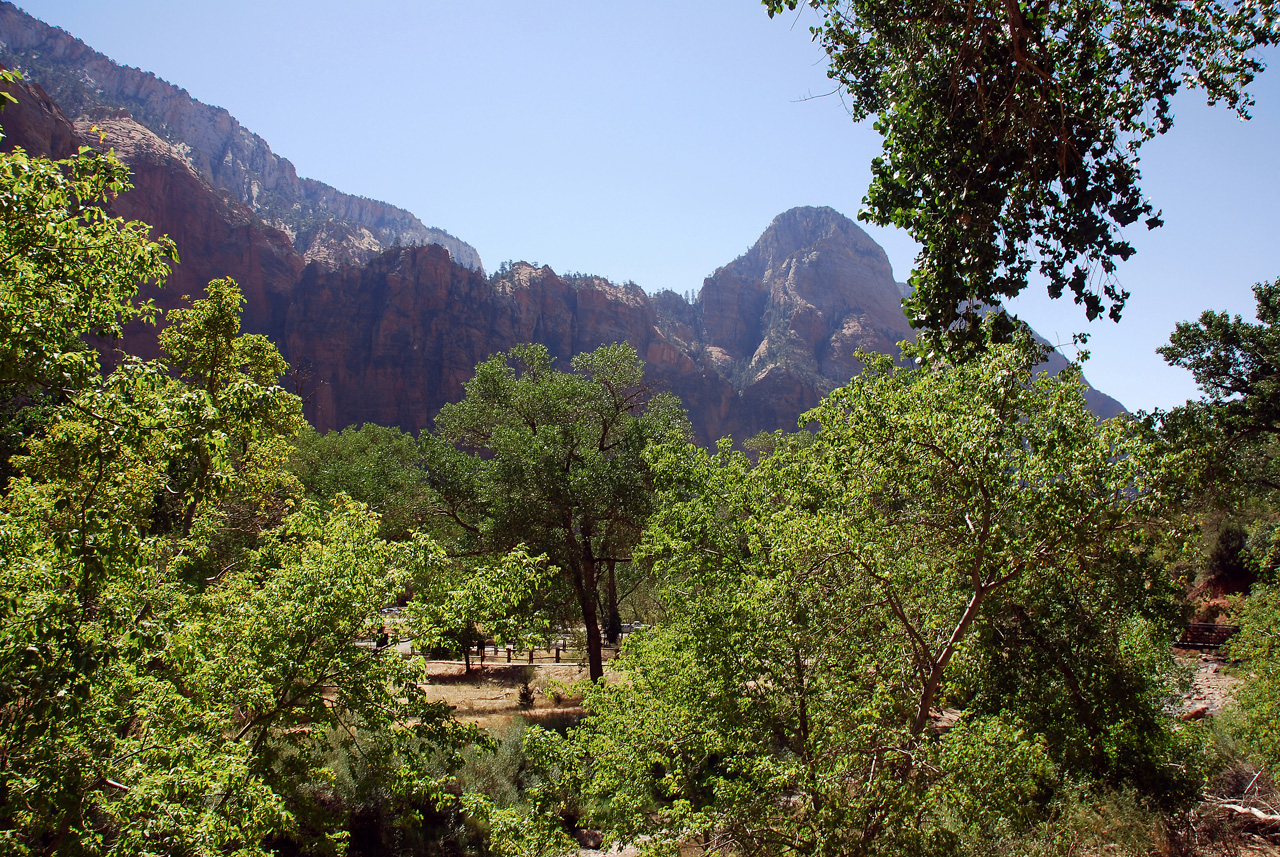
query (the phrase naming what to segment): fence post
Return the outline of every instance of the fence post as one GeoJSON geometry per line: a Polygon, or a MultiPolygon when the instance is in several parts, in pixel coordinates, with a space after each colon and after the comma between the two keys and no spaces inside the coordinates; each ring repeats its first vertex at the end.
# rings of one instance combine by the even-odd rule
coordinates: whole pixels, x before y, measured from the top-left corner
{"type": "Polygon", "coordinates": [[[561,660],[561,651],[558,645],[555,648],[555,662],[560,664],[561,660]]]}

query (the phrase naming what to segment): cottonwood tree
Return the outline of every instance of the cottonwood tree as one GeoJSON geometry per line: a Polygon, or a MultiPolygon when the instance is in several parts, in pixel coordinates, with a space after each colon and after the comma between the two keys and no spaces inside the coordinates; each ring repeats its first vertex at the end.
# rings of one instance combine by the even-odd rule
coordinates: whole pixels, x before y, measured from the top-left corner
{"type": "Polygon", "coordinates": [[[419,804],[441,798],[438,767],[477,736],[424,694],[422,667],[367,642],[383,625],[378,611],[416,579],[430,576],[435,553],[378,539],[376,515],[346,498],[326,507],[300,502],[285,466],[301,415],[301,402],[276,383],[285,363],[265,338],[239,335],[240,292],[230,281],[216,281],[187,308],[172,312],[161,339],[164,361],[125,360],[104,378],[85,334],[118,334],[124,321],[153,311],[130,303],[141,279],[162,279],[171,243],[149,240],[147,226],[111,219],[100,206],[127,186],[125,169],[115,158],[88,153],[56,163],[19,152],[0,156],[0,316],[1,384],[52,390],[43,419],[21,440],[0,508],[0,835],[4,851],[21,854],[270,854],[269,837],[288,838],[319,853],[334,852],[345,827],[332,765],[338,756],[356,757],[383,794],[419,804]]]}
{"type": "Polygon", "coordinates": [[[536,608],[536,598],[547,586],[549,578],[545,557],[531,557],[519,547],[498,558],[497,562],[481,564],[461,562],[447,556],[443,547],[430,538],[419,537],[419,549],[425,560],[424,572],[413,578],[414,596],[406,608],[417,646],[426,652],[438,647],[463,655],[467,673],[471,671],[471,650],[491,636],[498,645],[520,648],[546,640],[551,630],[546,613],[536,608]]]}
{"type": "Polygon", "coordinates": [[[399,541],[406,540],[428,520],[431,507],[430,494],[417,467],[418,447],[412,436],[396,428],[367,423],[358,428],[354,427],[321,435],[307,426],[302,429],[294,441],[295,450],[289,465],[309,496],[325,502],[342,493],[368,505],[381,516],[381,537],[399,541]]]}
{"type": "Polygon", "coordinates": [[[1169,725],[1166,645],[1175,627],[1174,588],[1154,556],[1167,526],[1139,427],[1127,420],[1098,423],[1085,406],[1078,376],[1031,377],[1038,355],[1026,344],[994,347],[986,359],[929,370],[894,370],[888,358],[863,354],[867,370],[804,417],[820,426],[815,438],[784,438],[756,465],[724,443],[713,454],[682,444],[663,445],[651,456],[659,502],[640,548],[661,576],[665,621],[632,641],[617,662],[621,681],[594,690],[585,703],[591,716],[576,738],[587,800],[625,842],[640,835],[672,842],[695,837],[709,847],[741,854],[867,854],[942,853],[965,842],[975,847],[1030,823],[1062,774],[1133,783],[1170,795],[1186,785],[1168,781],[1166,762],[1180,761],[1179,736],[1169,725]],[[936,724],[942,708],[959,709],[959,724],[939,738],[936,724]]]}
{"type": "Polygon", "coordinates": [[[652,491],[644,450],[653,439],[684,431],[685,419],[674,396],[651,394],[643,382],[642,365],[630,345],[617,343],[573,357],[569,372],[558,371],[543,345],[522,345],[479,364],[462,401],[444,406],[436,421],[439,435],[423,437],[424,467],[441,500],[441,512],[458,527],[458,551],[482,555],[502,553],[524,544],[531,553],[545,554],[570,591],[585,631],[591,679],[603,676],[600,612],[601,587],[613,562],[626,560],[651,507],[652,491]]]}
{"type": "Polygon", "coordinates": [[[1169,364],[1189,370],[1201,392],[1201,397],[1160,415],[1163,431],[1183,448],[1194,447],[1203,450],[1204,485],[1238,493],[1242,490],[1265,494],[1280,487],[1280,474],[1275,473],[1274,443],[1280,428],[1280,281],[1254,285],[1257,323],[1221,312],[1205,311],[1196,322],[1180,322],[1171,335],[1169,343],[1157,350],[1169,364]]]}
{"type": "Polygon", "coordinates": [[[813,31],[830,57],[829,75],[841,87],[854,120],[874,117],[884,152],[871,163],[872,179],[860,218],[905,229],[922,247],[909,281],[915,290],[906,303],[911,322],[943,346],[967,348],[980,343],[979,324],[986,307],[1021,293],[1034,271],[1056,299],[1069,289],[1090,320],[1104,314],[1118,321],[1128,295],[1116,278],[1117,263],[1135,252],[1122,231],[1141,221],[1148,229],[1160,225],[1160,213],[1141,191],[1138,154],[1142,144],[1173,127],[1172,99],[1182,87],[1202,89],[1209,103],[1223,102],[1245,119],[1251,101],[1245,89],[1263,66],[1258,50],[1277,41],[1280,4],[1272,0],[1152,3],[1147,0],[941,0],[907,3],[879,0],[763,0],[771,16],[804,4],[816,10],[823,21],[813,31]]]}

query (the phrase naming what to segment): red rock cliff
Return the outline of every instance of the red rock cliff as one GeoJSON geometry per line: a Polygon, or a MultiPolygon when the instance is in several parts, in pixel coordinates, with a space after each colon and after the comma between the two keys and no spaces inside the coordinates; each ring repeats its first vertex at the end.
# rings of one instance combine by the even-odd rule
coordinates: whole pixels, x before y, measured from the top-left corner
{"type": "MultiPolygon", "coordinates": [[[[113,149],[132,169],[135,188],[114,201],[115,214],[147,222],[177,242],[180,260],[157,302],[169,308],[216,276],[232,276],[245,289],[244,330],[270,335],[291,363],[311,375],[313,390],[306,414],[321,431],[366,421],[423,431],[445,403],[458,399],[477,362],[522,342],[540,342],[559,360],[607,343],[628,341],[645,361],[652,386],[678,394],[688,408],[698,441],[706,445],[727,434],[740,441],[762,430],[793,429],[800,415],[861,369],[853,354],[861,348],[896,354],[897,342],[912,335],[900,307],[901,295],[884,253],[856,224],[829,208],[798,208],[778,216],[748,253],[713,273],[692,305],[671,292],[653,296],[594,277],[560,277],[549,269],[522,264],[491,278],[455,263],[443,247],[431,245],[389,250],[362,264],[306,263],[286,234],[267,225],[243,204],[218,192],[170,144],[123,114],[73,125],[38,87],[19,86],[19,104],[0,114],[6,146],[21,145],[36,153],[65,154],[81,141],[113,149]]],[[[130,328],[123,346],[143,356],[155,355],[154,329],[130,328]]],[[[1094,393],[1095,410],[1106,415],[1122,410],[1113,399],[1094,393]]]]}

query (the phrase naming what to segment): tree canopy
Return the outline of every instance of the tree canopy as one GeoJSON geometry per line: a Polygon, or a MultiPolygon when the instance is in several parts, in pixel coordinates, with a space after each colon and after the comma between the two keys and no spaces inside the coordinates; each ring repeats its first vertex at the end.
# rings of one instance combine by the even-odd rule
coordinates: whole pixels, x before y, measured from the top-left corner
{"type": "Polygon", "coordinates": [[[1171,336],[1169,343],[1157,350],[1169,364],[1189,370],[1203,395],[1196,408],[1212,413],[1225,434],[1233,438],[1257,438],[1280,433],[1280,281],[1255,284],[1254,289],[1257,323],[1221,312],[1205,311],[1196,322],[1179,322],[1171,336]]]}
{"type": "Polygon", "coordinates": [[[1248,592],[1238,605],[1239,636],[1231,642],[1230,651],[1246,681],[1238,691],[1228,721],[1261,764],[1274,770],[1280,761],[1280,651],[1276,631],[1280,617],[1280,514],[1276,506],[1276,493],[1280,488],[1280,457],[1276,443],[1280,430],[1280,280],[1255,284],[1256,322],[1223,312],[1205,311],[1198,320],[1179,323],[1159,353],[1172,365],[1189,370],[1201,391],[1200,398],[1156,416],[1166,441],[1192,465],[1186,469],[1196,495],[1216,515],[1226,514],[1226,523],[1219,527],[1205,563],[1210,583],[1248,592]]]}
{"type": "Polygon", "coordinates": [[[642,381],[642,365],[629,345],[617,343],[573,357],[569,372],[558,371],[544,346],[524,345],[480,363],[462,401],[445,406],[437,419],[439,436],[423,436],[424,465],[449,517],[458,525],[463,550],[503,553],[521,544],[545,556],[560,570],[585,628],[591,678],[603,676],[599,621],[601,588],[609,563],[628,559],[651,506],[652,491],[643,452],[650,440],[684,429],[683,413],[672,396],[652,396],[642,381]]]}
{"type": "Polygon", "coordinates": [[[305,426],[294,440],[295,450],[289,466],[310,497],[327,502],[341,493],[367,505],[380,516],[380,535],[391,540],[404,540],[430,520],[431,500],[424,473],[417,467],[419,455],[417,442],[412,436],[398,429],[370,423],[322,435],[305,426]]]}
{"type": "Polygon", "coordinates": [[[0,336],[0,385],[24,389],[34,384],[74,390],[98,369],[98,353],[84,339],[89,334],[109,338],[121,335],[125,323],[136,317],[155,318],[155,305],[131,302],[141,282],[162,282],[168,273],[167,260],[177,258],[170,239],[149,240],[147,225],[111,217],[101,204],[127,188],[127,168],[113,157],[96,153],[86,147],[75,157],[60,161],[30,156],[20,149],[0,158],[0,336]]]}
{"type": "Polygon", "coordinates": [[[1036,357],[1025,348],[995,347],[990,359],[940,369],[895,370],[888,359],[864,354],[868,370],[804,417],[820,425],[816,438],[789,437],[756,465],[724,444],[713,455],[682,443],[659,446],[652,458],[660,500],[640,549],[655,562],[663,584],[665,622],[635,639],[616,663],[623,680],[595,690],[586,702],[592,716],[578,736],[588,796],[621,837],[698,838],[709,846],[741,854],[941,854],[967,841],[977,852],[1033,817],[1048,796],[1074,775],[1140,785],[1150,794],[1186,796],[1196,781],[1170,776],[1171,766],[1195,759],[1163,710],[1173,692],[1166,646],[1177,624],[1176,588],[1157,559],[1168,526],[1140,428],[1124,420],[1099,424],[1086,408],[1075,376],[1031,378],[1036,357]],[[955,727],[938,726],[945,708],[964,712],[955,727]]]}
{"type": "Polygon", "coordinates": [[[378,517],[344,495],[323,506],[299,499],[297,483],[286,470],[302,404],[277,383],[286,364],[269,340],[239,333],[240,291],[230,280],[216,280],[188,306],[168,313],[160,361],[125,359],[106,376],[85,334],[118,335],[125,320],[155,313],[130,302],[141,280],[163,278],[173,245],[149,239],[147,225],[114,220],[101,206],[128,187],[125,168],[111,156],[87,152],[57,163],[18,152],[0,157],[0,199],[5,257],[0,264],[2,381],[11,390],[50,389],[42,420],[21,442],[0,500],[0,850],[17,854],[268,854],[273,837],[287,837],[320,853],[340,851],[345,824],[336,770],[345,767],[407,807],[441,797],[439,775],[463,744],[484,740],[425,695],[421,664],[369,643],[384,627],[379,611],[408,587],[433,580],[441,563],[428,540],[396,545],[377,538],[378,517]]]}
{"type": "MultiPolygon", "coordinates": [[[[944,345],[968,347],[979,342],[978,324],[987,307],[1021,293],[1034,274],[1046,281],[1052,298],[1069,290],[1090,321],[1103,314],[1118,320],[1128,296],[1116,277],[1117,264],[1134,252],[1123,231],[1139,221],[1149,228],[1160,225],[1160,213],[1141,191],[1138,153],[1143,144],[1173,127],[1172,99],[1182,87],[1201,88],[1210,103],[1222,102],[1245,118],[1250,102],[1246,87],[1263,66],[1256,49],[1276,42],[1280,17],[1275,0],[1152,3],[1145,0],[930,0],[906,4],[882,0],[808,0],[823,20],[813,31],[831,58],[829,75],[845,91],[854,120],[874,117],[884,153],[871,163],[872,179],[860,217],[876,224],[902,227],[921,245],[906,306],[912,322],[944,345]]],[[[802,0],[763,0],[771,16],[802,4],[802,0]]]]}

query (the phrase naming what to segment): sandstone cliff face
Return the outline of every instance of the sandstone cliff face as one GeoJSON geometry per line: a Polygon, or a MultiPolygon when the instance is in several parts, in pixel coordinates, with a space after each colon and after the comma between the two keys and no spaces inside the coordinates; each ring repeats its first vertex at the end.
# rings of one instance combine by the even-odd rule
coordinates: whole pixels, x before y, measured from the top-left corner
{"type": "MultiPolygon", "coordinates": [[[[748,253],[713,273],[692,304],[670,291],[650,297],[635,286],[618,286],[598,277],[560,277],[549,268],[518,264],[492,279],[456,263],[444,248],[434,245],[390,249],[364,263],[339,266],[303,257],[288,235],[264,223],[247,207],[218,193],[176,147],[125,115],[99,117],[93,134],[87,121],[73,125],[40,88],[21,84],[15,90],[19,103],[0,114],[6,146],[21,145],[37,154],[65,154],[81,143],[112,147],[131,168],[135,187],[112,203],[114,214],[147,222],[176,241],[180,258],[165,290],[143,289],[163,307],[176,306],[214,277],[231,276],[245,289],[243,328],[271,336],[289,361],[312,379],[307,415],[321,431],[369,421],[416,431],[428,428],[443,404],[460,398],[477,362],[522,342],[542,342],[561,361],[609,342],[628,341],[644,361],[651,386],[678,394],[689,410],[697,441],[706,445],[727,434],[741,441],[760,431],[795,428],[799,416],[861,369],[853,355],[860,348],[896,354],[898,341],[912,336],[900,307],[902,293],[880,248],[853,222],[826,208],[798,208],[778,216],[748,253]]],[[[130,353],[155,355],[155,329],[129,328],[123,344],[130,353]]],[[[1116,401],[1090,390],[1095,411],[1105,416],[1124,411],[1116,401]]],[[[333,239],[321,230],[307,240],[318,253],[333,239]]],[[[1047,367],[1055,372],[1066,364],[1057,354],[1047,367]]]]}
{"type": "MultiPolygon", "coordinates": [[[[166,288],[144,283],[140,291],[141,298],[154,298],[162,309],[180,305],[184,295],[200,296],[209,280],[230,275],[238,281],[247,298],[241,324],[247,332],[265,333],[276,341],[284,340],[284,321],[293,288],[306,263],[285,234],[264,224],[249,208],[216,192],[170,144],[127,116],[72,123],[39,86],[23,82],[11,88],[18,101],[0,114],[5,149],[20,146],[35,154],[66,158],[84,144],[103,150],[110,148],[130,167],[133,187],[111,203],[111,213],[129,220],[139,220],[152,225],[152,235],[169,235],[176,243],[179,262],[172,265],[166,288]]],[[[147,358],[157,356],[156,330],[136,323],[127,328],[125,341],[128,352],[147,358]]]]}
{"type": "Polygon", "coordinates": [[[7,102],[7,110],[0,113],[0,127],[4,129],[5,138],[0,144],[6,152],[18,146],[36,154],[61,159],[74,155],[79,146],[79,139],[62,110],[44,90],[23,81],[12,85],[0,83],[0,89],[17,100],[16,104],[7,102]]]}
{"type": "MultiPolygon", "coordinates": [[[[709,276],[693,306],[671,292],[655,297],[659,328],[670,338],[702,356],[702,364],[731,382],[738,396],[750,406],[729,423],[739,428],[737,438],[774,427],[791,428],[796,418],[832,390],[847,383],[863,369],[855,354],[860,350],[897,355],[900,343],[916,336],[900,306],[908,287],[895,281],[886,253],[856,223],[828,207],[801,207],[779,215],[746,254],[709,276]]],[[[1119,402],[1089,386],[1085,396],[1092,410],[1103,418],[1127,412],[1119,402]]],[[[1040,369],[1055,375],[1069,364],[1062,355],[1053,350],[1040,369]]]]}
{"type": "MultiPolygon", "coordinates": [[[[265,140],[247,130],[225,110],[201,103],[183,90],[141,70],[120,66],[60,29],[46,25],[7,2],[0,2],[0,60],[38,82],[70,117],[102,118],[127,110],[136,121],[173,145],[175,150],[207,184],[227,193],[293,239],[329,222],[345,227],[360,240],[347,244],[330,240],[313,258],[325,264],[360,264],[390,246],[436,243],[446,248],[454,260],[467,268],[482,269],[476,250],[443,230],[426,227],[408,211],[381,202],[343,193],[318,181],[298,177],[292,163],[272,152],[265,140]]],[[[306,253],[309,244],[296,248],[306,253]]]]}
{"type": "Polygon", "coordinates": [[[628,341],[646,361],[648,377],[656,387],[688,395],[703,393],[695,419],[702,440],[715,439],[720,422],[713,413],[733,397],[728,384],[713,378],[703,385],[700,371],[687,354],[667,340],[658,329],[651,302],[640,289],[619,287],[599,278],[561,278],[551,270],[521,263],[492,280],[453,264],[441,249],[429,246],[387,252],[365,267],[334,270],[309,265],[295,291],[288,319],[286,349],[289,358],[323,382],[308,405],[308,416],[321,431],[361,422],[395,424],[412,431],[424,430],[445,403],[460,399],[477,362],[524,342],[541,342],[558,361],[611,342],[628,341]]]}
{"type": "Polygon", "coordinates": [[[795,208],[777,217],[748,253],[708,277],[695,304],[693,338],[705,345],[710,363],[739,389],[747,389],[780,371],[823,393],[847,381],[861,369],[853,355],[859,347],[886,353],[896,353],[898,342],[913,335],[901,308],[901,295],[884,252],[856,224],[829,208],[795,208]]]}
{"type": "MultiPolygon", "coordinates": [[[[176,242],[179,262],[174,264],[165,289],[146,286],[141,293],[165,309],[180,305],[184,295],[201,296],[209,280],[231,275],[244,291],[246,302],[241,325],[246,332],[263,333],[279,343],[284,337],[286,316],[293,289],[306,263],[283,233],[262,223],[248,208],[215,192],[173,147],[130,118],[80,120],[73,126],[86,145],[112,149],[130,168],[133,187],[112,203],[112,212],[129,220],[140,220],[153,226],[153,235],[166,234],[176,242]]],[[[146,357],[154,356],[154,330],[135,325],[125,331],[128,351],[146,357]]]]}
{"type": "MultiPolygon", "coordinates": [[[[561,361],[609,342],[628,341],[646,363],[646,376],[654,388],[677,393],[689,410],[697,440],[706,445],[727,434],[741,441],[761,431],[794,429],[801,414],[862,369],[854,354],[860,349],[897,354],[899,341],[913,337],[901,308],[902,294],[883,251],[856,224],[829,208],[801,208],[780,215],[746,255],[714,272],[692,305],[671,291],[650,297],[636,287],[621,287],[595,277],[560,277],[551,270],[520,263],[490,280],[451,264],[446,254],[430,247],[387,252],[364,267],[336,271],[309,265],[294,293],[287,323],[286,355],[325,383],[309,404],[308,417],[322,430],[368,421],[422,431],[445,403],[459,399],[477,361],[522,342],[540,342],[561,361]]],[[[1117,402],[1096,393],[1099,411],[1123,412],[1117,402]]],[[[1067,364],[1055,354],[1054,372],[1067,364]]]]}

